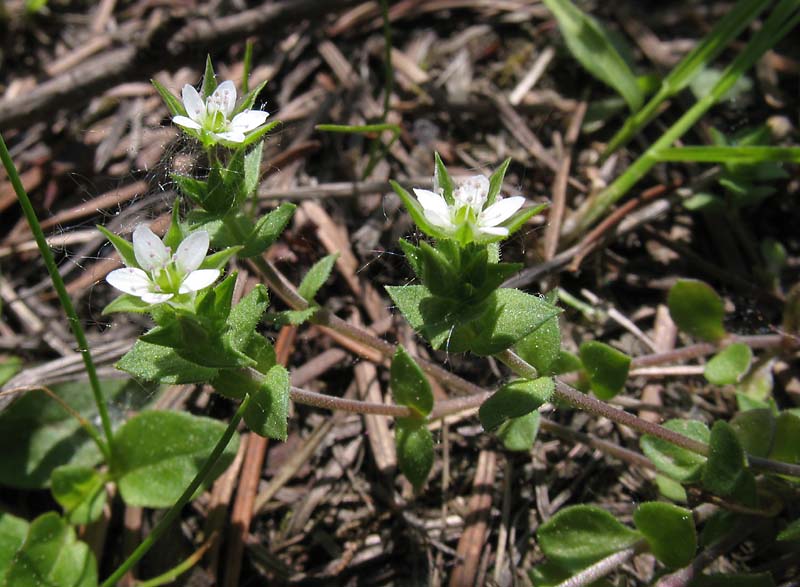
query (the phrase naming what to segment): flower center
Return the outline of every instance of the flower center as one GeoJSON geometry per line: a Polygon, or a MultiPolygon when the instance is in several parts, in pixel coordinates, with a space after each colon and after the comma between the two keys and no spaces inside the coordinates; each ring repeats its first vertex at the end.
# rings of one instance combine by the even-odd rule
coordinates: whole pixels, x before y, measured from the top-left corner
{"type": "Polygon", "coordinates": [[[173,261],[161,268],[155,269],[151,274],[152,280],[158,293],[169,293],[178,294],[184,277],[177,268],[173,261]]]}

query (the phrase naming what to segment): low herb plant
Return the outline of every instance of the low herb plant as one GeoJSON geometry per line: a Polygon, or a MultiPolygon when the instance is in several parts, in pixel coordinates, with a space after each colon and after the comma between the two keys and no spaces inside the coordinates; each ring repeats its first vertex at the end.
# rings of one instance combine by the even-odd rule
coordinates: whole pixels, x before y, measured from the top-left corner
{"type": "MultiPolygon", "coordinates": [[[[636,430],[663,501],[638,503],[629,526],[598,506],[582,505],[565,508],[539,527],[536,538],[546,560],[531,573],[536,585],[589,584],[640,552],[650,552],[666,570],[691,566],[700,545],[708,547],[755,518],[767,520],[791,509],[800,476],[800,410],[779,410],[759,383],[763,375],[752,349],[773,353],[792,341],[783,336],[739,337],[725,330],[723,300],[706,283],[682,279],[670,290],[667,303],[678,328],[702,342],[683,350],[682,359],[713,354],[704,375],[713,385],[735,385],[740,411],[729,423],[676,419],[657,426],[606,403],[623,390],[635,360],[597,340],[582,343],[577,356],[562,350],[557,295],[536,295],[503,285],[522,265],[501,260],[501,244],[544,208],[502,193],[507,160],[488,178],[480,175],[456,181],[435,153],[433,190],[391,183],[423,237],[417,242],[398,242],[416,282],[386,288],[389,297],[414,330],[436,350],[499,360],[511,373],[489,393],[433,363],[341,321],[315,300],[335,264],[333,254],[317,262],[296,289],[263,256],[289,223],[295,206],[286,203],[260,217],[248,203],[258,186],[263,138],[278,123],[267,123],[268,113],[253,108],[260,86],[238,98],[233,82],[217,83],[209,59],[200,90],[185,85],[180,98],[154,81],[176,124],[200,144],[208,165],[205,176],[173,175],[180,196],[163,239],[144,224],[135,227],[130,241],[99,226],[126,265],[109,273],[105,281],[120,293],[103,312],[147,314],[154,324],[117,363],[118,368],[149,384],[207,384],[237,406],[228,423],[187,413],[146,409],[115,426],[109,413],[108,400],[126,392],[125,386],[98,380],[86,340],[3,142],[0,150],[72,326],[85,361],[101,432],[86,418],[93,412],[80,385],[43,390],[58,401],[47,414],[37,413],[31,392],[0,415],[0,426],[27,435],[42,467],[17,462],[0,468],[1,481],[20,487],[49,487],[62,512],[49,512],[30,522],[8,514],[0,514],[0,586],[109,587],[116,584],[176,520],[183,506],[226,469],[237,452],[239,421],[258,435],[285,440],[290,400],[322,407],[394,416],[399,471],[422,493],[434,463],[436,442],[429,426],[434,419],[476,407],[482,426],[510,451],[530,451],[542,422],[540,407],[578,408],[636,430]],[[300,325],[307,322],[324,325],[377,350],[389,361],[393,405],[345,400],[290,387],[289,375],[261,327],[264,323],[300,325]],[[168,510],[148,536],[112,574],[100,582],[95,557],[73,528],[99,519],[112,486],[127,505],[168,510]],[[259,284],[234,304],[236,273],[225,273],[232,258],[249,259],[291,309],[270,314],[268,288],[259,284]],[[695,525],[704,513],[687,505],[705,500],[721,506],[699,534],[695,525]],[[429,376],[466,396],[435,403],[429,376]],[[55,451],[70,434],[82,438],[79,449],[59,456],[55,451]],[[570,373],[579,390],[558,377],[570,373]]],[[[622,71],[606,80],[639,115],[614,142],[619,145],[651,118],[644,96],[620,59],[610,59],[597,75],[622,71]]],[[[579,56],[587,39],[568,36],[577,27],[602,46],[610,45],[601,26],[565,1],[547,1],[579,56]]],[[[797,520],[784,527],[770,527],[775,543],[796,544],[800,531],[797,520]]],[[[587,223],[624,192],[612,186],[581,219],[587,223]]],[[[640,175],[665,153],[663,144],[631,173],[640,175]]],[[[756,16],[755,3],[739,2],[739,18],[756,16]]],[[[607,444],[602,446],[621,458],[644,457],[607,444]]],[[[729,182],[747,181],[729,167],[729,182]]],[[[658,94],[663,100],[677,90],[671,85],[658,94]]],[[[675,83],[683,88],[691,75],[675,83]]]]}

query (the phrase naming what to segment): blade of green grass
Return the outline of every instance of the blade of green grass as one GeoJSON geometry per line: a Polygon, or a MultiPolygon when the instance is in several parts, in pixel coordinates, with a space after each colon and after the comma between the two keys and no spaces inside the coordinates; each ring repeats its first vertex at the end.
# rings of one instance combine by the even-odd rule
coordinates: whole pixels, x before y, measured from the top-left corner
{"type": "Polygon", "coordinates": [[[666,148],[657,151],[654,155],[659,162],[691,162],[724,163],[758,164],[764,162],[791,162],[796,163],[800,162],[800,147],[743,146],[687,146],[666,148]]]}
{"type": "Polygon", "coordinates": [[[682,59],[663,80],[658,91],[641,110],[627,118],[623,126],[610,141],[603,154],[603,160],[624,145],[656,116],[662,103],[683,89],[712,61],[716,58],[769,3],[762,0],[739,0],[732,10],[722,18],[697,46],[682,59]]]}
{"type": "Polygon", "coordinates": [[[715,105],[746,71],[770,48],[776,44],[800,22],[800,0],[782,0],[768,17],[759,31],[753,36],[744,49],[725,70],[722,76],[712,90],[696,103],[675,123],[616,180],[604,190],[586,202],[565,225],[564,232],[565,240],[571,241],[588,228],[645,176],[659,160],[657,154],[670,146],[690,129],[711,107],[715,105]]]}
{"type": "Polygon", "coordinates": [[[542,0],[556,18],[567,46],[572,54],[588,72],[614,89],[622,96],[632,111],[636,111],[641,107],[644,97],[637,83],[636,77],[613,43],[609,35],[599,22],[579,9],[569,0],[542,0]]]}
{"type": "Polygon", "coordinates": [[[314,129],[326,132],[332,132],[358,134],[379,133],[387,130],[392,132],[392,137],[388,143],[382,146],[381,150],[370,154],[370,158],[362,176],[362,180],[368,178],[377,163],[388,151],[401,134],[401,129],[397,124],[383,123],[377,124],[362,125],[356,126],[352,125],[322,124],[316,125],[314,129]]]}

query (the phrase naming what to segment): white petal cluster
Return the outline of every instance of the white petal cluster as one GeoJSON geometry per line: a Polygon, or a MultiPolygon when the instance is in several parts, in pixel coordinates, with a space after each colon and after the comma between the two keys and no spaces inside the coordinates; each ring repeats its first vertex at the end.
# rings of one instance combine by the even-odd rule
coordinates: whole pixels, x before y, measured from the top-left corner
{"type": "Polygon", "coordinates": [[[133,250],[138,267],[128,267],[115,270],[108,274],[106,280],[109,284],[123,292],[138,297],[148,304],[163,303],[177,295],[195,292],[210,286],[219,276],[219,269],[198,269],[206,256],[209,246],[209,234],[205,231],[198,231],[191,234],[180,243],[174,255],[170,255],[170,249],[146,225],[138,225],[133,234],[133,250]]]}
{"type": "Polygon", "coordinates": [[[179,115],[172,118],[174,123],[186,128],[208,133],[217,139],[238,143],[245,141],[245,134],[264,124],[269,115],[266,111],[254,110],[246,110],[231,117],[235,109],[237,94],[233,81],[223,81],[214,91],[205,102],[194,87],[188,84],[183,87],[182,94],[183,103],[188,116],[179,115]]]}
{"type": "Polygon", "coordinates": [[[453,204],[448,204],[438,187],[434,186],[435,191],[414,188],[414,193],[423,209],[425,217],[431,225],[449,235],[453,235],[466,223],[470,223],[474,235],[478,238],[482,235],[499,236],[506,236],[510,233],[507,227],[498,226],[513,216],[524,204],[525,198],[521,196],[502,198],[498,196],[494,203],[486,207],[490,183],[488,179],[481,175],[476,175],[463,180],[453,191],[453,204]]]}

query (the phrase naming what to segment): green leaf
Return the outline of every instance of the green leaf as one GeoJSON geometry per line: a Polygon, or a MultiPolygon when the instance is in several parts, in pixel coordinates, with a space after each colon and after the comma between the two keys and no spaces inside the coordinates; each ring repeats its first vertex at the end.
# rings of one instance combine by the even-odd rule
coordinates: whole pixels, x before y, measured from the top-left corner
{"type": "MultiPolygon", "coordinates": [[[[49,486],[51,474],[56,467],[69,464],[90,467],[100,462],[102,457],[97,447],[75,418],[63,409],[62,405],[43,392],[38,390],[20,394],[0,415],[0,425],[4,446],[8,447],[0,457],[0,484],[17,488],[38,489],[49,486]]],[[[51,386],[52,391],[83,418],[90,422],[96,421],[99,417],[88,382],[79,381],[51,386]]],[[[142,404],[147,400],[150,390],[143,390],[141,385],[126,379],[101,380],[101,392],[105,401],[114,405],[130,402],[142,404]]]]}
{"type": "Polygon", "coordinates": [[[132,243],[106,229],[105,227],[97,225],[96,227],[112,244],[120,256],[126,266],[131,267],[139,267],[138,263],[135,257],[132,243]]]}
{"type": "Polygon", "coordinates": [[[794,147],[752,146],[686,146],[682,147],[668,147],[656,151],[655,156],[659,161],[668,162],[695,162],[718,163],[732,163],[750,165],[767,161],[776,162],[790,162],[795,163],[800,162],[800,148],[794,147]]]}
{"type": "Polygon", "coordinates": [[[265,320],[277,326],[292,325],[298,326],[303,324],[311,318],[320,308],[316,305],[315,305],[303,310],[290,310],[277,313],[269,313],[265,316],[265,320]]]}
{"type": "Polygon", "coordinates": [[[780,413],[776,419],[775,434],[773,445],[770,455],[771,459],[794,464],[800,464],[800,414],[787,410],[780,413]]]}
{"type": "Polygon", "coordinates": [[[541,419],[539,412],[533,411],[526,415],[518,418],[514,418],[503,423],[497,431],[496,435],[503,443],[506,450],[518,452],[527,452],[531,450],[537,436],[541,419]]]}
{"type": "Polygon", "coordinates": [[[527,294],[516,289],[502,288],[492,292],[482,304],[473,306],[460,306],[449,299],[431,295],[427,287],[410,285],[406,286],[386,286],[387,292],[413,328],[428,340],[434,348],[454,352],[471,351],[478,355],[487,356],[508,348],[538,327],[561,311],[541,298],[527,294]]]}
{"type": "Polygon", "coordinates": [[[235,113],[239,113],[247,110],[252,109],[258,96],[267,84],[269,80],[265,80],[260,83],[252,90],[246,93],[242,98],[241,105],[236,109],[235,113]]]}
{"type": "Polygon", "coordinates": [[[596,506],[588,505],[578,505],[565,508],[539,527],[537,534],[541,549],[549,559],[570,570],[579,570],[618,551],[631,546],[641,539],[640,533],[629,528],[620,523],[608,512],[596,506]]]}
{"type": "Polygon", "coordinates": [[[11,564],[17,552],[23,544],[29,530],[29,525],[27,521],[5,512],[0,512],[0,586],[5,587],[7,585],[4,578],[5,572],[11,564]]]}
{"type": "Polygon", "coordinates": [[[421,418],[425,418],[432,410],[434,401],[431,386],[421,368],[400,344],[393,357],[390,372],[390,384],[393,397],[397,404],[409,407],[421,418]]]}
{"type": "Polygon", "coordinates": [[[536,410],[551,399],[555,389],[554,381],[549,377],[542,377],[534,380],[522,379],[513,381],[503,386],[486,400],[479,409],[479,416],[483,428],[488,431],[496,429],[508,420],[522,417],[536,410]]]}
{"type": "Polygon", "coordinates": [[[290,203],[284,203],[274,210],[262,217],[258,222],[252,235],[248,240],[244,249],[240,251],[239,255],[244,258],[255,256],[261,254],[276,241],[287,225],[293,214],[296,206],[290,203]]]}
{"type": "Polygon", "coordinates": [[[395,435],[397,451],[398,466],[401,472],[418,491],[423,486],[433,465],[434,457],[434,446],[432,434],[428,429],[424,420],[413,418],[398,418],[396,422],[395,435]]]}
{"type": "Polygon", "coordinates": [[[87,524],[99,519],[102,514],[107,497],[104,478],[93,468],[67,465],[55,469],[51,476],[51,491],[55,500],[63,507],[66,518],[72,525],[87,524]]]}
{"type": "Polygon", "coordinates": [[[128,294],[122,294],[110,302],[102,311],[102,315],[108,315],[114,313],[128,312],[133,313],[148,313],[153,309],[154,305],[143,301],[141,298],[128,294]]]}
{"type": "Polygon", "coordinates": [[[583,364],[578,356],[568,351],[561,350],[558,355],[557,359],[553,362],[550,369],[554,375],[559,375],[576,371],[583,369],[583,364]]]}
{"type": "Polygon", "coordinates": [[[244,353],[251,338],[258,335],[255,330],[262,318],[269,304],[269,297],[266,286],[259,284],[235,306],[231,310],[227,322],[227,330],[223,337],[229,345],[237,351],[244,353]]]}
{"type": "Polygon", "coordinates": [[[335,262],[339,258],[339,253],[334,253],[324,257],[313,265],[305,275],[298,287],[298,293],[307,301],[312,302],[314,298],[319,290],[329,277],[335,262]]]}
{"type": "Polygon", "coordinates": [[[177,115],[187,115],[185,108],[181,100],[174,95],[160,83],[154,79],[151,79],[151,82],[161,97],[170,113],[173,117],[177,115]]]}
{"type": "Polygon", "coordinates": [[[184,229],[180,221],[180,198],[176,197],[173,203],[170,225],[163,239],[164,244],[173,251],[177,250],[180,244],[188,234],[184,229]]]}
{"type": "Polygon", "coordinates": [[[14,557],[7,569],[5,576],[5,586],[10,587],[96,587],[98,583],[97,574],[97,566],[94,556],[86,543],[78,541],[74,529],[53,512],[49,512],[39,517],[31,523],[25,541],[14,557]]]}
{"type": "Polygon", "coordinates": [[[507,158],[495,171],[490,177],[489,182],[490,183],[485,206],[487,207],[493,204],[502,187],[503,181],[508,168],[511,162],[511,158],[507,158]]]}
{"type": "Polygon", "coordinates": [[[176,184],[180,193],[189,198],[197,205],[203,207],[209,195],[209,187],[208,182],[188,176],[177,174],[171,174],[170,176],[176,184]]]}
{"type": "Polygon", "coordinates": [[[251,401],[244,413],[244,419],[250,429],[261,436],[285,441],[288,434],[289,397],[290,383],[288,371],[281,365],[275,364],[267,371],[263,380],[257,391],[253,393],[251,401]]]}
{"type": "Polygon", "coordinates": [[[545,4],[558,20],[559,26],[569,50],[585,69],[597,78],[613,88],[625,99],[632,112],[641,108],[644,96],[640,90],[635,76],[626,62],[618,52],[611,37],[601,24],[589,15],[582,12],[569,0],[544,0],[545,4]]]}
{"type": "Polygon", "coordinates": [[[707,364],[704,370],[704,375],[709,382],[716,385],[724,385],[733,384],[739,382],[749,370],[752,359],[752,351],[748,345],[741,343],[736,343],[728,346],[713,357],[707,364]]]}
{"type": "Polygon", "coordinates": [[[775,417],[770,409],[753,409],[736,414],[730,423],[744,449],[750,454],[765,458],[769,455],[773,445],[776,429],[776,421],[775,417]]]}
{"type": "Polygon", "coordinates": [[[20,357],[12,356],[6,356],[1,359],[0,366],[0,387],[4,385],[8,381],[22,369],[22,360],[20,357]]]}
{"type": "MultiPolygon", "coordinates": [[[[792,522],[777,535],[777,541],[793,541],[800,540],[800,518],[792,522]]],[[[2,527],[2,522],[0,518],[0,528],[2,527]]],[[[0,564],[0,568],[2,568],[2,564],[0,564]]],[[[0,536],[2,535],[0,530],[0,536]]]]}
{"type": "Polygon", "coordinates": [[[555,375],[554,367],[561,355],[561,337],[558,316],[554,316],[543,323],[536,329],[518,342],[516,346],[516,350],[520,357],[535,368],[542,375],[555,375]]]}
{"type": "Polygon", "coordinates": [[[244,248],[241,246],[234,246],[223,249],[207,256],[203,261],[199,268],[200,269],[217,269],[222,270],[227,264],[230,259],[244,248]]]}
{"type": "Polygon", "coordinates": [[[205,100],[214,92],[218,85],[216,80],[216,76],[211,59],[211,55],[207,55],[202,83],[200,93],[201,97],[205,100]]]}
{"type": "MultiPolygon", "coordinates": [[[[114,468],[111,473],[117,481],[121,496],[127,505],[140,507],[163,508],[171,506],[180,496],[202,467],[225,430],[225,424],[215,420],[182,412],[162,411],[145,411],[131,418],[115,433],[113,445],[114,468]]],[[[230,465],[236,454],[239,442],[237,434],[225,449],[211,473],[204,483],[206,487],[230,465]]]]}
{"type": "Polygon", "coordinates": [[[746,471],[746,465],[745,454],[732,426],[724,421],[716,421],[712,428],[709,443],[710,450],[707,464],[703,473],[702,481],[705,488],[721,496],[728,496],[734,493],[741,481],[746,471]]]}
{"type": "Polygon", "coordinates": [[[580,357],[589,379],[591,388],[597,397],[604,400],[609,400],[622,391],[626,382],[631,361],[630,357],[608,345],[598,341],[587,341],[580,345],[580,357]]]}
{"type": "Polygon", "coordinates": [[[435,164],[435,181],[441,190],[446,202],[451,206],[454,202],[453,194],[455,187],[451,177],[444,164],[438,152],[434,152],[435,164]]]}
{"type": "Polygon", "coordinates": [[[263,150],[263,144],[262,142],[248,152],[244,157],[244,181],[242,186],[242,190],[244,198],[249,197],[255,193],[257,187],[261,177],[261,165],[263,150]]]}
{"type": "Polygon", "coordinates": [[[701,281],[684,279],[677,281],[668,294],[668,306],[672,318],[680,329],[695,337],[712,342],[717,342],[725,336],[726,332],[723,326],[724,308],[723,301],[710,286],[701,281]]]}
{"type": "Polygon", "coordinates": [[[219,370],[202,366],[179,356],[175,349],[169,347],[153,344],[139,340],[134,345],[132,349],[122,357],[116,365],[118,369],[125,371],[139,379],[174,384],[201,383],[209,381],[217,375],[219,370]]]}
{"type": "Polygon", "coordinates": [[[658,560],[668,567],[679,568],[688,565],[694,558],[697,548],[697,537],[692,512],[686,509],[671,504],[660,502],[644,502],[634,511],[633,518],[636,528],[641,531],[648,543],[651,551],[658,560]]]}
{"type": "MultiPolygon", "coordinates": [[[[654,436],[644,435],[640,440],[640,445],[644,453],[654,464],[659,471],[676,480],[687,483],[699,480],[707,458],[654,436]]],[[[664,427],[700,442],[708,443],[710,438],[710,431],[704,423],[696,420],[685,420],[675,419],[664,422],[664,427]]]]}
{"type": "Polygon", "coordinates": [[[658,488],[661,495],[673,501],[684,503],[688,502],[688,497],[684,488],[680,483],[665,475],[657,474],[655,480],[658,488]]]}

